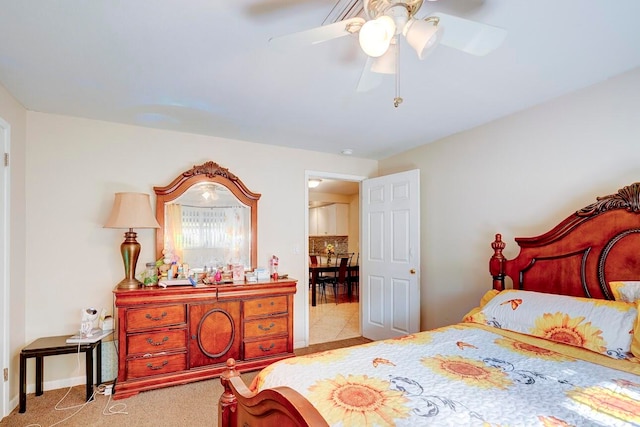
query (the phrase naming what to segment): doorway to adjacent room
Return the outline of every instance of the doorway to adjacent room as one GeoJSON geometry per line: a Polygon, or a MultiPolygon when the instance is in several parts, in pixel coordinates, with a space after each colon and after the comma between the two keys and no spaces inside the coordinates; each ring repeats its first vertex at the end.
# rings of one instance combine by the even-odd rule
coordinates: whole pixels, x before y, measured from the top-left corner
{"type": "MultiPolygon", "coordinates": [[[[350,256],[350,264],[354,266],[359,264],[360,234],[360,181],[364,178],[316,172],[307,172],[308,182],[316,180],[318,185],[308,188],[308,225],[307,229],[309,264],[313,263],[312,256],[322,265],[336,266],[336,260],[343,256],[350,256]]],[[[337,271],[318,273],[325,278],[325,283],[316,285],[316,305],[312,305],[313,291],[311,285],[311,275],[308,280],[308,341],[310,345],[352,338],[361,336],[359,295],[357,283],[352,283],[352,290],[350,298],[346,286],[338,287],[338,301],[332,283],[326,281],[326,277],[337,276],[337,271]]]]}

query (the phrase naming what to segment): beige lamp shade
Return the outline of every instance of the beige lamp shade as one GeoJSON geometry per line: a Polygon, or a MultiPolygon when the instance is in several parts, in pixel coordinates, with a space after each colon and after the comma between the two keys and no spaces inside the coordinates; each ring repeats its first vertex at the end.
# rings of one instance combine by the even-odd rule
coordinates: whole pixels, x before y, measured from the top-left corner
{"type": "Polygon", "coordinates": [[[125,229],[142,228],[158,228],[160,227],[151,209],[149,194],[141,193],[122,192],[115,194],[115,198],[112,210],[104,226],[106,228],[121,228],[125,229]]]}
{"type": "Polygon", "coordinates": [[[135,273],[137,262],[141,248],[136,239],[137,235],[133,230],[135,228],[159,228],[160,226],[152,212],[150,202],[150,198],[148,194],[140,193],[130,193],[116,193],[112,210],[107,221],[104,226],[106,228],[118,228],[129,229],[125,234],[125,239],[121,246],[121,252],[124,264],[125,272],[125,278],[116,286],[120,289],[135,289],[143,284],[135,278],[135,273]]]}

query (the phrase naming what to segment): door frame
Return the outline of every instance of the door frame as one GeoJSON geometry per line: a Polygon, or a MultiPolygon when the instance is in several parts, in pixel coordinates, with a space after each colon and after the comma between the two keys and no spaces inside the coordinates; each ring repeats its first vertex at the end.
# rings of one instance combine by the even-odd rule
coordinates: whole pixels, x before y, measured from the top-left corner
{"type": "MultiPolygon", "coordinates": [[[[309,258],[307,255],[309,252],[309,194],[308,181],[311,177],[323,179],[329,179],[355,182],[359,182],[359,205],[361,206],[362,200],[361,195],[362,181],[369,178],[365,176],[345,174],[322,171],[305,170],[305,176],[304,183],[305,189],[304,193],[305,219],[304,221],[305,225],[304,260],[304,271],[308,273],[309,263],[309,258]]],[[[304,347],[309,346],[310,338],[310,318],[309,289],[309,275],[305,274],[303,290],[304,298],[304,323],[305,327],[304,334],[304,347]]],[[[360,227],[359,240],[359,246],[361,243],[361,229],[360,227]]]]}
{"type": "MultiPolygon", "coordinates": [[[[6,166],[2,166],[2,180],[0,183],[0,226],[2,231],[0,257],[0,290],[1,294],[0,299],[1,314],[0,321],[0,348],[2,348],[0,356],[0,367],[2,371],[0,375],[0,419],[10,414],[9,401],[9,387],[10,381],[4,381],[4,369],[9,369],[10,359],[10,319],[9,310],[10,306],[9,302],[10,294],[10,225],[10,208],[10,163],[6,166]]],[[[3,149],[3,158],[2,162],[4,163],[4,152],[8,156],[10,153],[10,125],[0,117],[0,144],[3,149]]]]}

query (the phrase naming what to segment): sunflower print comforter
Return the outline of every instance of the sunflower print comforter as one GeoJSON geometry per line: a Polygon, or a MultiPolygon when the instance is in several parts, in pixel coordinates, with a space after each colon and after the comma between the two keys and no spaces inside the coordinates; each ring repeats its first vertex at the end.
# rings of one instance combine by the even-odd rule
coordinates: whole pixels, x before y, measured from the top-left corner
{"type": "Polygon", "coordinates": [[[255,378],[252,388],[259,390],[283,385],[293,388],[309,400],[331,426],[640,426],[640,364],[625,360],[617,360],[586,350],[484,325],[462,323],[456,325],[383,341],[283,360],[267,367],[255,378]]]}

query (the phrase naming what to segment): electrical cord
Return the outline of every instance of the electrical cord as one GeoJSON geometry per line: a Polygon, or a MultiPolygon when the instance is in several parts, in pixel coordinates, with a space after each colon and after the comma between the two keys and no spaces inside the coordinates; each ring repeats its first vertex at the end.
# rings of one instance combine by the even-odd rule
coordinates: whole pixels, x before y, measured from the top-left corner
{"type": "Polygon", "coordinates": [[[123,403],[116,403],[110,406],[109,405],[112,400],[113,390],[114,384],[102,384],[97,387],[96,393],[109,396],[108,400],[103,409],[102,414],[106,416],[114,415],[119,414],[123,414],[128,415],[128,412],[126,412],[127,405],[123,403]]]}
{"type": "MultiPolygon", "coordinates": [[[[119,403],[108,406],[111,402],[111,397],[115,384],[115,380],[113,384],[100,384],[94,389],[93,393],[89,399],[83,403],[66,407],[59,407],[73,389],[71,385],[62,398],[58,401],[54,407],[55,411],[63,411],[73,409],[77,409],[77,410],[65,418],[50,425],[49,427],[53,427],[67,421],[77,414],[96,398],[97,394],[108,395],[109,397],[102,411],[103,416],[107,416],[120,414],[129,415],[126,411],[127,405],[123,403],[119,403]]],[[[76,368],[72,374],[79,374],[80,370],[80,363],[81,343],[78,343],[78,346],[76,355],[77,363],[76,368]]],[[[42,427],[41,424],[30,424],[24,427],[42,427]]]]}

